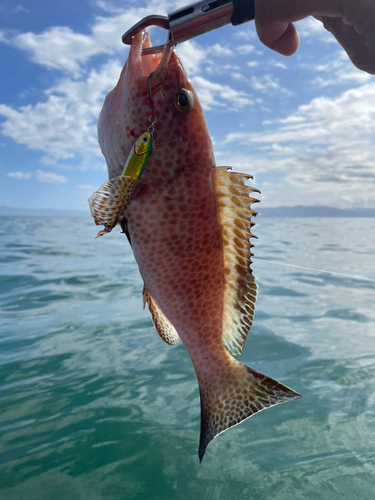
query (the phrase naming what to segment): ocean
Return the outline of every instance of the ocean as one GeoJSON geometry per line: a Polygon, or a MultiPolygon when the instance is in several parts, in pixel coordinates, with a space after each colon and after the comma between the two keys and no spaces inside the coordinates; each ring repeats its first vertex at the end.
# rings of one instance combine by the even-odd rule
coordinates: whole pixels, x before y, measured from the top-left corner
{"type": "Polygon", "coordinates": [[[155,332],[148,311],[142,311],[142,281],[126,239],[118,230],[94,241],[97,230],[90,218],[58,217],[2,217],[0,233],[0,500],[120,500],[124,499],[167,500],[255,499],[260,500],[374,500],[375,484],[375,218],[267,218],[257,217],[254,274],[258,277],[259,291],[254,324],[239,360],[302,393],[303,399],[265,410],[218,437],[209,446],[201,465],[197,455],[200,415],[198,387],[192,364],[182,344],[168,347],[155,332]]]}

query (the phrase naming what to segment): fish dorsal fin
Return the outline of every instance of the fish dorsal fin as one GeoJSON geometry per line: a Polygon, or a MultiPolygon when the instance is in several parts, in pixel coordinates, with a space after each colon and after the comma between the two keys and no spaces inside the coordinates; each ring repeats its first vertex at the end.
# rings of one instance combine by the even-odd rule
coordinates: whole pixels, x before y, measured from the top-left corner
{"type": "Polygon", "coordinates": [[[256,189],[245,185],[246,180],[253,178],[249,175],[230,172],[231,167],[218,167],[216,171],[217,175],[217,185],[218,201],[222,235],[225,273],[223,318],[223,342],[227,350],[233,355],[241,353],[249,330],[252,324],[254,313],[256,297],[258,288],[250,267],[252,254],[251,249],[254,245],[250,242],[250,238],[257,238],[251,232],[251,227],[256,224],[251,221],[251,217],[259,213],[252,210],[251,204],[260,201],[249,196],[252,192],[260,192],[256,189]]]}
{"type": "Polygon", "coordinates": [[[143,294],[143,307],[144,309],[147,302],[149,310],[150,311],[153,323],[159,335],[167,344],[172,345],[179,343],[179,337],[177,332],[174,327],[164,314],[148,290],[144,287],[143,294]]]}

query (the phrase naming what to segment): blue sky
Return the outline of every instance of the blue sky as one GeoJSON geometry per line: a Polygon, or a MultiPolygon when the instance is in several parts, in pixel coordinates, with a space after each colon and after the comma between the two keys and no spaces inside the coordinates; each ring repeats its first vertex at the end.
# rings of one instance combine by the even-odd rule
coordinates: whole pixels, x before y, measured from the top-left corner
{"type": "MultiPolygon", "coordinates": [[[[229,26],[180,45],[177,49],[204,107],[218,165],[232,165],[234,170],[254,174],[254,185],[261,190],[263,206],[273,207],[283,205],[329,205],[343,208],[360,207],[375,207],[375,77],[355,69],[341,48],[316,20],[310,18],[297,23],[302,43],[296,55],[286,58],[271,51],[258,41],[253,22],[237,27],[229,26]]],[[[52,2],[47,0],[7,1],[0,3],[0,64],[3,69],[0,81],[0,206],[47,209],[88,210],[87,198],[107,179],[106,167],[96,139],[96,121],[106,94],[116,83],[129,50],[121,41],[122,34],[137,21],[148,14],[165,14],[190,2],[162,1],[136,2],[99,0],[52,2]]],[[[153,44],[165,42],[167,32],[155,30],[151,32],[153,44]]]]}

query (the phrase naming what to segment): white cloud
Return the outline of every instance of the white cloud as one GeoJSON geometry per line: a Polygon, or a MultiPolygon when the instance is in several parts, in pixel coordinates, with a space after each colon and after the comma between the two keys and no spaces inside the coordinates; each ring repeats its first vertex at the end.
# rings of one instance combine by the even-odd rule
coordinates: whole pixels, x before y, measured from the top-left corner
{"type": "Polygon", "coordinates": [[[336,41],[331,33],[326,30],[321,22],[317,20],[312,17],[309,17],[295,23],[295,27],[296,27],[301,38],[308,38],[310,37],[329,43],[333,41],[336,41]]]}
{"type": "Polygon", "coordinates": [[[117,82],[122,66],[116,61],[110,61],[101,67],[99,71],[91,70],[86,81],[75,81],[68,78],[62,79],[54,86],[46,91],[46,100],[33,105],[27,105],[16,109],[0,103],[0,115],[6,117],[0,128],[2,134],[13,139],[17,143],[25,145],[31,149],[42,151],[48,155],[41,161],[45,164],[53,164],[54,160],[68,159],[85,152],[100,156],[100,152],[96,137],[96,122],[106,94],[117,82]]]}
{"type": "MultiPolygon", "coordinates": [[[[92,57],[99,54],[112,55],[118,53],[126,53],[121,38],[125,30],[153,11],[160,13],[167,12],[174,3],[153,0],[145,7],[138,8],[130,7],[123,8],[121,12],[109,17],[96,17],[92,25],[90,34],[84,34],[73,31],[70,27],[62,26],[51,27],[40,33],[29,32],[25,33],[17,33],[0,30],[0,41],[29,53],[33,61],[50,69],[64,70],[78,77],[82,72],[82,66],[92,57]]],[[[101,6],[105,6],[106,2],[101,2],[101,6]]]]}
{"type": "MultiPolygon", "coordinates": [[[[250,134],[227,134],[224,147],[219,129],[213,131],[217,135],[215,153],[223,164],[234,164],[238,170],[266,174],[271,170],[282,174],[282,181],[269,179],[268,199],[275,195],[275,204],[289,202],[318,203],[327,195],[330,202],[341,204],[354,199],[353,191],[357,190],[357,196],[367,203],[374,199],[375,185],[372,162],[375,153],[374,140],[374,96],[371,85],[364,85],[373,77],[353,69],[342,50],[326,46],[317,65],[314,41],[335,42],[334,38],[325,31],[321,23],[311,18],[297,23],[302,38],[301,49],[305,63],[300,65],[301,78],[318,96],[328,85],[360,86],[357,94],[344,93],[336,99],[319,97],[282,119],[276,119],[278,112],[274,105],[274,97],[286,92],[277,77],[287,65],[273,57],[261,58],[253,25],[235,29],[229,40],[203,48],[196,40],[178,45],[178,50],[188,75],[192,78],[205,110],[221,107],[223,112],[238,111],[238,130],[248,130],[249,122],[244,109],[253,105],[261,114],[259,121],[265,118],[265,110],[272,119],[263,120],[262,132],[250,134]],[[269,67],[261,76],[255,69],[258,65],[269,67]],[[210,75],[219,75],[219,82],[209,80],[210,75]],[[233,145],[241,142],[241,156],[233,145]],[[251,98],[251,94],[264,97],[264,105],[260,99],[251,98]]],[[[0,133],[29,148],[42,152],[41,164],[50,166],[59,163],[59,168],[94,171],[105,169],[96,136],[96,123],[105,95],[116,83],[128,51],[121,42],[123,32],[142,17],[154,12],[164,14],[184,5],[186,1],[151,0],[146,7],[130,6],[119,7],[116,1],[99,0],[95,3],[103,12],[102,17],[96,17],[85,32],[79,33],[69,27],[55,26],[41,32],[18,33],[0,30],[0,41],[26,52],[34,62],[50,69],[63,71],[64,78],[58,78],[39,102],[19,107],[9,104],[0,104],[0,115],[4,118],[0,124],[0,133]],[[98,68],[99,54],[112,59],[98,68]],[[63,165],[64,161],[79,156],[78,161],[70,161],[63,165]]],[[[27,179],[33,176],[41,182],[61,184],[69,180],[61,175],[39,170],[33,174],[26,172],[13,172],[7,175],[15,179],[27,179]]],[[[80,180],[77,187],[83,193],[97,189],[80,180]]],[[[26,99],[31,99],[31,94],[24,93],[26,99]]],[[[333,89],[327,89],[333,96],[333,89]]]]}
{"type": "Polygon", "coordinates": [[[49,172],[45,172],[41,170],[36,170],[36,177],[38,181],[43,183],[58,184],[66,183],[67,182],[67,178],[59,174],[57,174],[49,172]]]}
{"type": "Polygon", "coordinates": [[[282,63],[279,61],[272,61],[271,63],[273,67],[284,69],[287,69],[287,66],[283,63],[282,63]]]}
{"type": "Polygon", "coordinates": [[[318,76],[311,82],[315,85],[322,87],[337,85],[341,85],[346,83],[363,84],[368,82],[373,78],[372,75],[357,69],[353,65],[349,60],[347,54],[341,49],[327,62],[314,65],[308,68],[314,72],[323,73],[323,76],[318,76]]]}
{"type": "Polygon", "coordinates": [[[12,9],[13,14],[14,13],[28,13],[31,11],[25,7],[19,4],[12,9]]]}
{"type": "Polygon", "coordinates": [[[29,32],[6,37],[2,36],[2,41],[21,50],[29,52],[33,61],[50,69],[63,70],[74,73],[77,77],[81,71],[81,64],[86,62],[91,56],[101,53],[114,53],[112,40],[111,45],[107,42],[100,46],[100,40],[93,40],[91,36],[75,33],[70,27],[52,27],[39,34],[29,32]]]}
{"type": "Polygon", "coordinates": [[[374,170],[375,144],[375,84],[371,83],[344,92],[336,98],[319,97],[312,100],[309,104],[301,106],[291,115],[282,120],[267,121],[269,127],[272,123],[275,128],[256,133],[239,133],[227,134],[225,142],[229,144],[234,142],[251,148],[253,155],[241,159],[243,165],[248,165],[252,172],[266,172],[270,170],[284,172],[283,183],[278,186],[277,201],[283,200],[283,191],[296,202],[316,204],[336,204],[343,207],[350,201],[361,200],[361,204],[375,205],[375,174],[374,170]]]}
{"type": "Polygon", "coordinates": [[[55,165],[57,162],[57,160],[48,156],[42,156],[39,161],[43,164],[48,166],[55,165]]]}
{"type": "Polygon", "coordinates": [[[33,174],[29,172],[25,172],[17,171],[18,172],[13,172],[6,174],[11,178],[13,178],[19,180],[29,179],[32,175],[33,174]]]}
{"type": "Polygon", "coordinates": [[[95,3],[99,8],[105,12],[113,14],[119,14],[123,13],[123,8],[124,7],[120,8],[112,3],[104,0],[97,0],[95,3]]]}
{"type": "Polygon", "coordinates": [[[236,90],[227,85],[223,85],[212,82],[200,76],[195,76],[192,80],[195,88],[199,96],[203,109],[208,110],[215,106],[221,105],[222,106],[231,105],[231,109],[237,109],[254,104],[254,101],[250,99],[245,92],[236,90]],[[221,98],[221,102],[218,101],[217,97],[221,98]]]}
{"type": "Polygon", "coordinates": [[[355,83],[362,84],[370,80],[371,80],[371,75],[366,73],[359,74],[359,73],[353,71],[351,72],[343,72],[338,74],[333,78],[328,77],[328,78],[317,77],[312,80],[312,84],[321,88],[329,86],[338,85],[342,85],[343,83],[350,82],[355,83]]]}
{"type": "Polygon", "coordinates": [[[249,27],[248,30],[244,31],[238,31],[238,27],[234,33],[233,37],[241,40],[248,41],[258,38],[257,37],[255,30],[250,28],[250,25],[246,25],[249,27]]]}
{"type": "MultiPolygon", "coordinates": [[[[41,170],[36,170],[35,173],[36,178],[38,181],[43,183],[58,184],[67,183],[67,178],[62,175],[49,172],[45,172],[41,170]]],[[[19,180],[25,180],[29,179],[34,175],[30,172],[25,172],[18,171],[14,172],[9,172],[7,175],[11,178],[19,180]]]]}
{"type": "Polygon", "coordinates": [[[254,51],[255,47],[252,45],[246,44],[248,45],[243,45],[236,47],[237,52],[240,54],[248,54],[254,51]]]}
{"type": "Polygon", "coordinates": [[[241,68],[240,66],[227,63],[228,64],[219,64],[219,63],[208,60],[205,69],[207,73],[211,74],[224,75],[227,77],[228,75],[233,76],[233,73],[238,73],[241,68]]]}
{"type": "Polygon", "coordinates": [[[221,45],[217,43],[212,46],[207,48],[207,53],[213,56],[218,57],[224,57],[233,55],[233,54],[232,50],[227,47],[221,45]]]}
{"type": "Polygon", "coordinates": [[[4,18],[8,18],[9,15],[12,14],[28,13],[31,12],[27,8],[20,4],[18,4],[14,6],[13,7],[12,2],[1,2],[0,5],[0,15],[4,18]]]}
{"type": "Polygon", "coordinates": [[[235,79],[236,80],[245,80],[245,76],[240,73],[235,71],[236,72],[231,72],[230,74],[231,78],[235,79]]]}
{"type": "MultiPolygon", "coordinates": [[[[102,47],[101,40],[118,27],[122,34],[125,28],[145,14],[141,9],[129,9],[136,18],[124,23],[124,14],[109,18],[97,18],[93,27],[91,35],[83,35],[66,28],[55,27],[38,35],[27,33],[23,35],[13,35],[11,43],[23,45],[31,50],[34,60],[50,68],[50,62],[58,69],[71,71],[72,75],[58,80],[56,84],[44,92],[45,96],[40,102],[16,108],[6,104],[0,104],[0,115],[6,119],[0,124],[0,133],[31,149],[45,153],[39,161],[45,165],[52,165],[59,161],[73,158],[78,155],[82,157],[90,155],[90,170],[93,164],[92,155],[102,157],[97,141],[96,122],[106,95],[116,84],[124,62],[127,49],[121,43],[119,47],[124,53],[122,61],[110,60],[98,69],[91,69],[88,74],[81,73],[83,60],[109,47],[113,42],[107,40],[102,47]]],[[[189,41],[179,46],[179,53],[188,74],[198,73],[202,61],[206,59],[207,53],[195,42],[189,41]]],[[[157,3],[159,9],[168,4],[172,9],[175,4],[157,3]]],[[[103,169],[104,161],[100,166],[96,165],[96,169],[103,169]]]]}
{"type": "Polygon", "coordinates": [[[207,55],[203,48],[197,43],[194,41],[187,41],[182,44],[178,45],[178,53],[180,57],[184,67],[188,75],[197,73],[199,71],[201,63],[207,58],[207,55]]]}
{"type": "Polygon", "coordinates": [[[278,82],[278,79],[269,75],[265,75],[261,77],[252,76],[249,80],[249,83],[251,87],[255,90],[260,90],[258,91],[266,92],[280,90],[280,86],[278,82]]]}

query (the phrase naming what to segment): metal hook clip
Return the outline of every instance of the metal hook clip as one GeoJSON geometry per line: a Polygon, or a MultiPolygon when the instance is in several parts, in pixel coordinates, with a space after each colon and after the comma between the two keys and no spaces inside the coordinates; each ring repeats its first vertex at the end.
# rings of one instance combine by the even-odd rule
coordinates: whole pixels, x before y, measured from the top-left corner
{"type": "MultiPolygon", "coordinates": [[[[139,32],[150,26],[157,26],[165,29],[169,31],[169,36],[173,39],[176,44],[193,38],[231,23],[235,26],[240,25],[254,19],[254,0],[200,0],[170,13],[166,16],[154,15],[147,16],[137,23],[124,34],[122,38],[123,43],[130,45],[134,36],[139,32]]],[[[142,54],[145,55],[159,52],[163,49],[164,45],[147,48],[142,50],[142,54]]]]}

